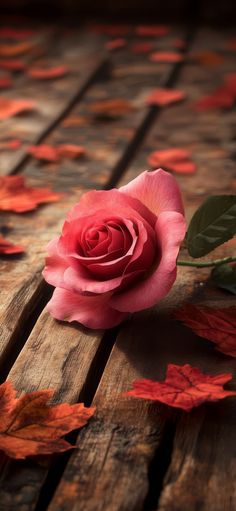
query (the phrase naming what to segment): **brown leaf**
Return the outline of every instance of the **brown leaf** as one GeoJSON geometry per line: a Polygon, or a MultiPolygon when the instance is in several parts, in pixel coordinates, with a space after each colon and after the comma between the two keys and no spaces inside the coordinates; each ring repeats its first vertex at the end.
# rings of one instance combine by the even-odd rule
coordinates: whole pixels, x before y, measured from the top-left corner
{"type": "Polygon", "coordinates": [[[201,405],[203,402],[216,401],[227,397],[236,395],[235,391],[224,390],[223,385],[232,379],[231,373],[224,373],[216,375],[210,375],[202,373],[199,369],[193,367],[188,364],[181,366],[172,364],[168,364],[166,377],[165,381],[159,382],[146,379],[133,381],[133,389],[125,393],[126,396],[147,399],[161,402],[169,406],[182,409],[188,412],[194,407],[201,405]]]}
{"type": "Polygon", "coordinates": [[[0,177],[0,210],[7,211],[13,211],[20,213],[30,211],[36,208],[39,204],[58,201],[63,195],[52,191],[48,188],[36,188],[28,187],[25,183],[24,176],[6,176],[4,177],[0,177]]]}
{"type": "Polygon", "coordinates": [[[30,111],[32,111],[35,107],[36,109],[36,104],[33,100],[18,99],[0,98],[0,120],[1,120],[14,116],[23,112],[30,111]]]}
{"type": "Polygon", "coordinates": [[[198,307],[191,304],[187,304],[175,313],[175,317],[181,321],[194,332],[198,335],[215,343],[217,350],[227,355],[234,357],[236,357],[236,307],[232,307],[220,309],[215,309],[208,307],[198,307]]]}
{"type": "Polygon", "coordinates": [[[13,244],[1,236],[0,237],[0,254],[9,255],[14,254],[18,254],[24,252],[24,250],[22,246],[18,245],[18,246],[13,244]]]}
{"type": "Polygon", "coordinates": [[[42,390],[26,394],[16,399],[16,391],[14,390],[10,381],[7,381],[0,385],[0,405],[1,413],[0,436],[0,450],[4,451],[7,456],[17,459],[23,459],[28,456],[37,455],[42,455],[65,451],[74,447],[61,437],[73,430],[83,427],[94,414],[95,408],[87,408],[81,403],[72,405],[65,403],[54,406],[49,406],[48,402],[52,397],[54,391],[48,390],[42,390]]]}

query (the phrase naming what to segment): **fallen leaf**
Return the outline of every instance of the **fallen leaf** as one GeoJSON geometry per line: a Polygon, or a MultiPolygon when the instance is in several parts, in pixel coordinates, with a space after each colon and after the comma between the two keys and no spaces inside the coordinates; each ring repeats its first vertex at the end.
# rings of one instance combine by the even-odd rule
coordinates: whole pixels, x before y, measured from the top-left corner
{"type": "Polygon", "coordinates": [[[149,42],[142,42],[140,43],[134,43],[131,47],[131,51],[136,54],[144,54],[149,52],[152,51],[154,46],[153,43],[149,42]]]}
{"type": "Polygon", "coordinates": [[[9,255],[14,254],[18,254],[24,252],[24,250],[22,246],[18,245],[18,246],[13,244],[1,236],[0,237],[0,254],[9,255]]]}
{"type": "Polygon", "coordinates": [[[12,71],[21,71],[25,69],[26,65],[22,60],[16,59],[4,59],[0,60],[0,69],[2,69],[12,71]]]}
{"type": "Polygon", "coordinates": [[[89,122],[85,116],[71,116],[65,119],[64,119],[62,123],[63,127],[70,127],[83,125],[89,122]]]}
{"type": "Polygon", "coordinates": [[[76,159],[80,157],[85,155],[86,151],[84,147],[79,145],[71,144],[60,144],[57,149],[58,154],[61,158],[62,157],[70,159],[76,159]]]}
{"type": "Polygon", "coordinates": [[[22,112],[31,111],[36,108],[36,104],[33,100],[3,98],[0,98],[0,120],[3,120],[16,115],[22,113],[22,112]]]}
{"type": "Polygon", "coordinates": [[[226,88],[234,97],[235,100],[236,96],[236,73],[229,73],[231,74],[226,74],[224,77],[224,81],[226,88]]]}
{"type": "Polygon", "coordinates": [[[23,40],[27,38],[27,37],[31,37],[35,32],[31,29],[17,29],[10,27],[1,27],[0,30],[0,37],[8,39],[21,40],[23,40]]]}
{"type": "Polygon", "coordinates": [[[125,393],[126,396],[130,396],[138,398],[148,399],[161,402],[175,408],[180,408],[188,412],[205,402],[216,401],[227,397],[236,395],[236,391],[224,390],[223,385],[232,379],[231,373],[224,373],[216,375],[210,375],[202,373],[199,369],[186,364],[182,366],[172,364],[168,364],[166,377],[165,381],[159,382],[146,379],[133,381],[133,389],[125,393]]]}
{"type": "Polygon", "coordinates": [[[35,188],[29,187],[25,184],[25,180],[23,176],[8,176],[0,177],[0,210],[7,211],[13,211],[19,213],[30,211],[36,208],[40,204],[51,202],[55,202],[59,200],[63,195],[63,194],[53,192],[50,188],[35,188]]]}
{"type": "Polygon", "coordinates": [[[28,153],[32,155],[35,158],[39,160],[50,162],[56,162],[60,160],[59,155],[57,150],[56,147],[51,146],[46,144],[41,144],[39,145],[32,145],[28,147],[28,153]]]}
{"type": "Polygon", "coordinates": [[[11,140],[0,142],[0,151],[3,150],[9,150],[9,149],[13,150],[17,150],[22,144],[22,142],[18,139],[13,139],[11,140]]]}
{"type": "Polygon", "coordinates": [[[227,108],[231,108],[234,102],[234,97],[230,91],[224,86],[222,86],[211,94],[202,98],[196,102],[195,102],[193,106],[195,110],[199,111],[210,110],[208,109],[227,108]]]}
{"type": "Polygon", "coordinates": [[[11,88],[12,86],[12,80],[10,76],[4,76],[0,77],[0,89],[4,89],[11,88]]]}
{"type": "Polygon", "coordinates": [[[57,66],[49,68],[39,68],[33,67],[35,68],[28,69],[27,73],[31,78],[44,80],[61,78],[62,77],[66,76],[69,72],[69,68],[63,65],[59,65],[61,66],[57,66]]]}
{"type": "Polygon", "coordinates": [[[142,25],[136,27],[135,31],[137,35],[147,37],[161,37],[167,35],[170,31],[170,27],[165,25],[142,25]]]}
{"type": "Polygon", "coordinates": [[[179,62],[183,61],[183,57],[180,53],[169,51],[159,51],[152,53],[149,57],[150,60],[154,62],[158,62],[171,63],[179,62]]]}
{"type": "Polygon", "coordinates": [[[119,49],[124,47],[125,45],[126,47],[127,41],[123,38],[118,38],[106,42],[106,46],[107,50],[111,51],[119,49]]]}
{"type": "Polygon", "coordinates": [[[182,91],[178,90],[163,88],[157,88],[159,89],[154,89],[151,93],[147,98],[146,101],[148,105],[154,105],[162,107],[181,101],[186,98],[186,93],[182,91]]]}
{"type": "Polygon", "coordinates": [[[109,99],[107,100],[103,100],[92,103],[88,107],[90,111],[91,112],[98,117],[118,117],[124,115],[129,112],[133,110],[134,108],[131,102],[127,100],[123,99],[109,99]]]}
{"type": "Polygon", "coordinates": [[[166,167],[167,169],[180,174],[193,174],[196,170],[196,164],[189,159],[191,155],[190,151],[182,148],[171,148],[165,150],[155,151],[148,156],[148,162],[151,167],[155,169],[161,167],[166,167]]]}
{"type": "Polygon", "coordinates": [[[184,49],[186,48],[186,44],[187,45],[185,40],[178,38],[176,38],[172,40],[172,44],[175,48],[184,49]]]}
{"type": "Polygon", "coordinates": [[[182,161],[174,163],[172,161],[171,165],[166,165],[168,169],[175,173],[183,175],[190,175],[195,173],[197,169],[195,163],[191,161],[182,161]]]}
{"type": "Polygon", "coordinates": [[[221,54],[211,51],[206,50],[201,52],[195,53],[193,53],[189,55],[189,59],[192,60],[197,61],[200,65],[207,66],[211,66],[213,67],[222,64],[224,60],[221,54]]]}
{"type": "Polygon", "coordinates": [[[33,50],[35,50],[36,46],[35,43],[34,43],[27,41],[22,41],[24,42],[20,42],[13,44],[0,44],[0,56],[3,57],[16,57],[24,54],[29,53],[33,50]]]}
{"type": "Polygon", "coordinates": [[[230,307],[221,309],[217,308],[203,307],[198,307],[191,304],[187,304],[175,313],[175,317],[182,322],[199,336],[214,342],[217,350],[227,355],[234,357],[236,357],[236,307],[230,307]]]}
{"type": "Polygon", "coordinates": [[[47,403],[52,397],[54,392],[50,390],[42,390],[26,394],[16,399],[16,391],[14,390],[10,381],[7,381],[0,385],[0,402],[1,414],[0,437],[0,449],[9,457],[17,459],[23,459],[28,456],[49,454],[62,452],[74,447],[61,437],[73,430],[83,427],[93,415],[95,411],[94,407],[87,408],[81,403],[71,405],[67,403],[51,406],[47,403]]]}

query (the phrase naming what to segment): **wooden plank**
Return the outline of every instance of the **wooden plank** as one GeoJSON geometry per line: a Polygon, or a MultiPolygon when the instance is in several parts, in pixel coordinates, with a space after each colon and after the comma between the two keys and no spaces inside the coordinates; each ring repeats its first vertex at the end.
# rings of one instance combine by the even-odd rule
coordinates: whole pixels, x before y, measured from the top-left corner
{"type": "MultiPolygon", "coordinates": [[[[161,406],[122,397],[122,392],[130,388],[133,380],[140,377],[155,379],[164,378],[167,363],[191,363],[210,373],[235,371],[235,362],[216,352],[210,343],[200,339],[178,323],[170,320],[168,311],[186,301],[205,303],[214,306],[235,304],[235,299],[205,283],[209,271],[205,269],[180,268],[177,281],[168,297],[150,312],[142,312],[122,328],[110,357],[94,399],[97,406],[97,413],[94,419],[79,437],[78,451],[73,453],[50,505],[47,511],[91,511],[95,509],[105,511],[155,509],[162,511],[193,511],[211,509],[230,511],[235,508],[235,494],[234,490],[235,468],[234,452],[235,436],[235,404],[232,400],[200,409],[192,414],[186,416],[168,411],[161,406]],[[171,464],[165,483],[159,506],[158,505],[165,470],[167,451],[171,449],[171,436],[167,439],[165,433],[171,422],[177,422],[177,432],[171,464]],[[222,480],[228,494],[222,491],[222,480]]],[[[122,184],[137,176],[147,165],[147,156],[151,151],[178,145],[191,148],[198,165],[198,172],[190,177],[177,177],[183,192],[188,218],[209,193],[229,193],[234,177],[234,167],[229,152],[232,125],[235,121],[235,112],[224,113],[224,123],[221,112],[194,114],[189,105],[191,101],[217,86],[217,80],[221,79],[219,71],[213,72],[190,63],[183,70],[178,86],[188,91],[189,103],[174,106],[163,112],[142,146],[140,152],[123,179],[122,184]],[[196,75],[199,81],[195,85],[196,75]]],[[[216,250],[216,257],[225,254],[233,248],[229,246],[216,250]]],[[[233,67],[233,59],[229,57],[225,63],[227,72],[233,67]]],[[[198,41],[202,41],[203,34],[200,32],[198,41]]],[[[184,250],[182,256],[186,258],[184,250]]]]}

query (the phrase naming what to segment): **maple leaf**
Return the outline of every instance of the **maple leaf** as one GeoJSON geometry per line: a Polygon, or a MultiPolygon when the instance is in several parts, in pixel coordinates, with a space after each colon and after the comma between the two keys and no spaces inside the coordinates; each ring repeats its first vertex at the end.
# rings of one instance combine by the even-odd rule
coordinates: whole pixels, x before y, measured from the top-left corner
{"type": "Polygon", "coordinates": [[[125,393],[126,396],[148,399],[161,402],[175,408],[180,408],[188,412],[194,407],[196,407],[207,401],[217,401],[226,397],[236,395],[235,391],[224,390],[223,385],[232,379],[231,373],[223,373],[215,376],[202,373],[198,368],[195,368],[188,364],[181,366],[172,364],[168,364],[166,377],[165,381],[161,382],[146,379],[133,381],[133,389],[125,393]]]}
{"type": "Polygon", "coordinates": [[[35,43],[24,41],[13,44],[0,44],[0,56],[3,57],[16,57],[23,54],[28,53],[35,49],[36,47],[35,43]]]}
{"type": "Polygon", "coordinates": [[[165,88],[158,88],[153,90],[149,96],[147,97],[146,101],[148,105],[154,105],[162,107],[181,101],[186,98],[186,93],[182,91],[178,90],[171,89],[165,88]]]}
{"type": "Polygon", "coordinates": [[[234,102],[234,97],[232,93],[229,88],[225,85],[223,85],[223,86],[219,88],[211,94],[206,96],[195,102],[193,106],[194,106],[195,110],[201,111],[210,109],[221,108],[231,108],[234,102]]]}
{"type": "Polygon", "coordinates": [[[194,60],[205,66],[214,66],[212,67],[219,65],[223,62],[223,57],[219,54],[218,53],[206,50],[198,53],[194,53],[189,55],[189,58],[194,60]]]}
{"type": "Polygon", "coordinates": [[[134,108],[131,102],[127,100],[123,99],[108,99],[110,100],[105,100],[99,101],[92,103],[89,105],[89,109],[92,113],[98,117],[118,117],[127,113],[128,112],[132,111],[134,108]]]}
{"type": "Polygon", "coordinates": [[[220,309],[216,309],[208,307],[198,307],[191,304],[187,304],[175,313],[175,317],[181,321],[194,332],[199,336],[214,342],[217,350],[227,355],[234,357],[236,357],[236,307],[232,307],[220,309]]]}
{"type": "Polygon", "coordinates": [[[168,51],[158,51],[153,53],[152,53],[149,58],[151,61],[156,62],[162,62],[171,63],[180,62],[183,60],[183,56],[180,54],[176,52],[168,51]]]}
{"type": "Polygon", "coordinates": [[[61,437],[73,430],[83,427],[94,414],[95,408],[87,408],[81,403],[72,405],[65,403],[49,407],[48,402],[52,397],[54,392],[50,390],[42,390],[26,394],[16,399],[16,391],[14,390],[10,381],[7,381],[0,385],[0,405],[1,413],[0,436],[0,450],[4,451],[7,456],[17,459],[23,459],[27,456],[38,455],[42,455],[65,451],[74,447],[61,437]]]}
{"type": "Polygon", "coordinates": [[[150,42],[143,42],[139,43],[134,43],[131,47],[131,51],[136,54],[140,54],[147,53],[153,50],[154,44],[150,42]]]}
{"type": "Polygon", "coordinates": [[[63,195],[63,194],[53,192],[48,188],[34,188],[26,186],[24,176],[5,176],[0,178],[0,210],[7,211],[14,211],[18,213],[21,213],[33,210],[40,204],[45,203],[58,201],[63,195]]]}
{"type": "Polygon", "coordinates": [[[16,254],[24,252],[24,249],[19,244],[18,246],[13,244],[1,236],[0,237],[0,254],[8,255],[12,254],[16,254]]]}
{"type": "Polygon", "coordinates": [[[188,150],[180,148],[172,148],[164,150],[155,151],[149,155],[148,162],[152,168],[165,167],[173,172],[181,174],[191,174],[196,171],[196,167],[195,163],[189,160],[191,154],[188,150]]]}
{"type": "Polygon", "coordinates": [[[122,48],[123,47],[127,44],[127,41],[123,38],[118,38],[113,40],[107,41],[106,45],[107,50],[111,51],[122,48]]]}
{"type": "Polygon", "coordinates": [[[49,68],[39,68],[33,67],[35,68],[28,69],[27,74],[32,78],[45,80],[50,79],[55,79],[60,78],[66,76],[69,72],[69,68],[63,65],[58,66],[49,68]]]}
{"type": "Polygon", "coordinates": [[[28,147],[28,153],[32,155],[36,159],[45,161],[50,162],[55,162],[59,161],[59,155],[57,150],[56,147],[49,145],[45,144],[41,144],[40,145],[36,145],[36,146],[32,145],[28,147]]]}
{"type": "Polygon", "coordinates": [[[142,26],[137,26],[135,30],[136,34],[143,37],[160,37],[164,36],[168,34],[170,30],[170,27],[165,25],[140,25],[142,26]]]}
{"type": "Polygon", "coordinates": [[[85,148],[82,146],[74,144],[61,144],[57,147],[57,151],[60,157],[62,157],[70,159],[75,159],[85,155],[85,148]]]}
{"type": "Polygon", "coordinates": [[[16,115],[26,111],[30,111],[34,109],[36,107],[36,103],[34,101],[21,99],[0,98],[0,120],[4,120],[5,119],[16,115]]]}
{"type": "Polygon", "coordinates": [[[26,65],[22,60],[16,59],[4,59],[0,60],[0,68],[3,69],[11,71],[21,71],[25,69],[26,65]]]}

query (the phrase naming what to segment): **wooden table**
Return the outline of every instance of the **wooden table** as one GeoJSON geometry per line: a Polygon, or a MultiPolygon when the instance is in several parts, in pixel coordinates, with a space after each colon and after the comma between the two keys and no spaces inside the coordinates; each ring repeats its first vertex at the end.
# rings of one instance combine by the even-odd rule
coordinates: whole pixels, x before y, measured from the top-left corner
{"type": "MultiPolygon", "coordinates": [[[[29,78],[24,73],[15,78],[14,87],[3,96],[36,99],[38,107],[35,112],[5,121],[0,123],[0,139],[7,135],[24,141],[22,149],[0,154],[0,174],[5,175],[21,173],[32,186],[49,186],[66,194],[60,202],[42,206],[31,213],[19,215],[12,213],[0,215],[0,228],[14,242],[25,246],[25,256],[1,259],[1,291],[0,310],[1,332],[0,359],[1,383],[8,377],[21,393],[49,387],[55,389],[55,402],[83,402],[96,405],[97,413],[86,427],[70,438],[78,441],[78,449],[60,456],[20,461],[9,461],[2,457],[0,467],[0,511],[232,511],[236,509],[236,402],[232,399],[200,407],[188,414],[170,410],[157,404],[123,397],[122,392],[129,389],[133,380],[140,377],[163,379],[168,363],[189,363],[211,373],[235,371],[235,360],[216,352],[211,344],[203,340],[169,317],[169,310],[186,301],[217,306],[234,304],[233,296],[215,288],[207,281],[208,271],[185,268],[179,269],[178,278],[168,298],[152,310],[135,315],[121,327],[110,331],[91,331],[77,325],[57,322],[44,310],[52,290],[42,279],[46,243],[59,232],[67,212],[84,191],[94,188],[108,188],[126,183],[148,167],[147,158],[150,151],[175,146],[190,148],[198,170],[193,176],[177,176],[184,198],[188,219],[208,194],[236,193],[235,165],[236,110],[194,112],[190,104],[222,83],[223,74],[235,71],[235,53],[227,46],[233,31],[207,28],[172,27],[171,32],[158,41],[154,39],[154,48],[172,50],[177,38],[185,41],[184,62],[175,64],[149,62],[146,53],[133,53],[132,45],[142,40],[131,31],[127,36],[128,46],[109,53],[103,48],[109,37],[85,28],[47,27],[38,26],[39,51],[27,58],[39,66],[42,61],[52,65],[60,61],[72,70],[62,79],[43,83],[29,78]],[[27,154],[27,145],[41,142],[51,144],[63,142],[82,144],[86,147],[88,157],[77,161],[64,160],[56,164],[40,163],[27,154]],[[146,106],[145,98],[152,89],[160,86],[185,90],[188,96],[187,101],[162,109],[146,106]],[[96,101],[119,98],[131,101],[133,108],[110,118],[94,118],[89,106],[96,101]],[[189,56],[207,50],[221,55],[222,63],[205,65],[189,56]]],[[[235,245],[231,245],[223,250],[231,253],[235,245]]],[[[223,253],[219,248],[217,257],[223,253]]]]}

